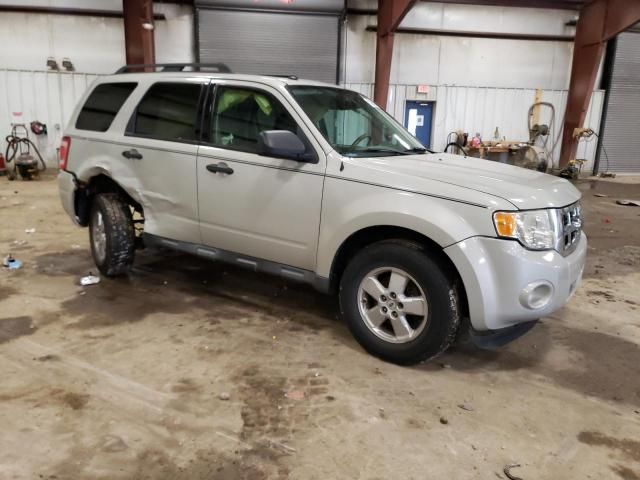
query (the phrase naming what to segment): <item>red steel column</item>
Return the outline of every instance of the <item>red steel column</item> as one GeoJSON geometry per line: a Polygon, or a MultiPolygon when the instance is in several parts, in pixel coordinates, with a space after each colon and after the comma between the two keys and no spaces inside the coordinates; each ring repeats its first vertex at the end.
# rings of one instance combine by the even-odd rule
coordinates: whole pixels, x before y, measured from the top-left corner
{"type": "Polygon", "coordinates": [[[154,29],[145,29],[143,25],[153,25],[153,0],[123,0],[126,64],[151,64],[155,63],[154,29]]]}
{"type": "Polygon", "coordinates": [[[393,53],[394,37],[394,33],[403,19],[413,6],[417,0],[378,0],[378,10],[375,71],[374,101],[377,105],[386,110],[393,53]]]}
{"type": "Polygon", "coordinates": [[[573,137],[573,129],[582,127],[584,123],[595,84],[599,67],[604,53],[606,41],[614,37],[619,33],[640,20],[640,2],[629,2],[625,0],[595,0],[583,7],[578,21],[574,47],[572,68],[567,103],[560,159],[560,167],[566,166],[571,159],[575,158],[578,143],[573,137]]]}

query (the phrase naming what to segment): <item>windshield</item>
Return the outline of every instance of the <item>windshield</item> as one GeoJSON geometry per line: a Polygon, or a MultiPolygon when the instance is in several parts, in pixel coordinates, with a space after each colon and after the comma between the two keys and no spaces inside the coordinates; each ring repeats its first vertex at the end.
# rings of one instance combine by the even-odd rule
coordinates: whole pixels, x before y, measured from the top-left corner
{"type": "Polygon", "coordinates": [[[391,117],[370,100],[356,92],[335,88],[311,86],[290,86],[289,89],[293,96],[317,128],[336,151],[345,156],[360,157],[399,155],[422,153],[427,151],[422,144],[391,117]]]}

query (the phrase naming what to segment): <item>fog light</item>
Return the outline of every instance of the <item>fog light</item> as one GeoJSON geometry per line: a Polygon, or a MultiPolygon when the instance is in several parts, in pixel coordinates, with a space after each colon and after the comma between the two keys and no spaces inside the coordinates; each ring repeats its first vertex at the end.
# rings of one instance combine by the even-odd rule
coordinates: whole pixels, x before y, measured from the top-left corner
{"type": "Polygon", "coordinates": [[[523,307],[534,310],[542,308],[550,302],[554,290],[552,285],[547,282],[541,281],[531,283],[523,289],[519,297],[520,302],[523,307]]]}

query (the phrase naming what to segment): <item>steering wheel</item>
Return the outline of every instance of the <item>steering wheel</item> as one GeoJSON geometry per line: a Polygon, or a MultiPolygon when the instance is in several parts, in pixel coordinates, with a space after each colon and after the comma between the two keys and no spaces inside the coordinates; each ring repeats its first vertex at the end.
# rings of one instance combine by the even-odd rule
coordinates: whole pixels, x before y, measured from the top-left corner
{"type": "Polygon", "coordinates": [[[356,146],[363,141],[363,140],[368,139],[368,143],[370,142],[372,138],[370,134],[364,133],[355,139],[354,141],[351,145],[351,147],[355,147],[356,146]]]}

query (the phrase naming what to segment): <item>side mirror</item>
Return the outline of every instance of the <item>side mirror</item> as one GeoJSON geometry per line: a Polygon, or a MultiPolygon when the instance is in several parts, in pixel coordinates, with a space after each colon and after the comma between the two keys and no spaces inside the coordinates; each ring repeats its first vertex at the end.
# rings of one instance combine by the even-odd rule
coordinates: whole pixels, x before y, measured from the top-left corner
{"type": "Polygon", "coordinates": [[[260,132],[259,136],[257,153],[260,155],[306,162],[312,161],[311,156],[307,154],[305,144],[293,132],[286,130],[267,130],[260,132]]]}

